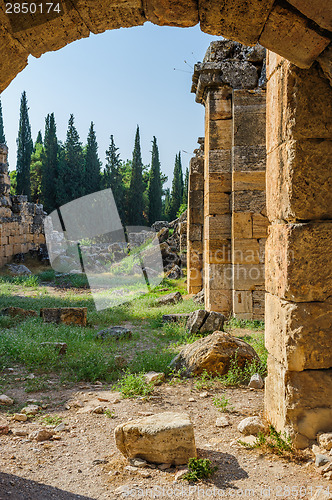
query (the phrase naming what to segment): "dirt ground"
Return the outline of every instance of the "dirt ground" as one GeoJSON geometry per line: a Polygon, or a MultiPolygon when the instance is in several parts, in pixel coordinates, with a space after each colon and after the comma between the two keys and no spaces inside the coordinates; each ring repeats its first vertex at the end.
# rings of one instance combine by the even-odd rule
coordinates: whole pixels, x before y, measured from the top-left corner
{"type": "Polygon", "coordinates": [[[321,477],[313,463],[311,454],[303,464],[292,463],[270,454],[265,455],[259,450],[248,450],[236,442],[242,437],[237,428],[239,421],[247,416],[260,415],[263,409],[263,391],[244,388],[212,388],[206,397],[199,396],[204,389],[197,390],[192,380],[172,384],[166,383],[156,388],[149,399],[121,399],[119,393],[110,391],[107,385],[77,384],[71,387],[63,387],[56,379],[52,380],[57,390],[27,394],[24,390],[24,383],[28,373],[15,366],[4,374],[7,379],[6,394],[14,399],[17,410],[30,400],[38,401],[42,408],[40,414],[26,422],[17,422],[12,419],[13,407],[0,408],[0,425],[9,425],[10,433],[0,436],[0,500],[96,499],[101,500],[121,498],[229,498],[233,497],[283,499],[295,498],[310,499],[319,487],[331,488],[331,483],[321,477]],[[194,425],[196,445],[199,457],[210,459],[219,468],[211,480],[194,485],[182,480],[175,482],[176,467],[163,470],[157,468],[133,468],[115,447],[114,429],[118,424],[147,415],[166,411],[187,412],[194,425]],[[40,443],[30,440],[28,436],[33,430],[47,428],[45,415],[56,416],[65,424],[65,429],[56,433],[55,438],[40,443]],[[224,394],[233,408],[227,413],[230,423],[228,427],[220,428],[215,425],[217,417],[225,415],[213,405],[212,396],[224,394]],[[98,406],[109,409],[108,415],[91,413],[98,406]],[[17,432],[25,431],[26,436],[17,436],[17,432]]]}

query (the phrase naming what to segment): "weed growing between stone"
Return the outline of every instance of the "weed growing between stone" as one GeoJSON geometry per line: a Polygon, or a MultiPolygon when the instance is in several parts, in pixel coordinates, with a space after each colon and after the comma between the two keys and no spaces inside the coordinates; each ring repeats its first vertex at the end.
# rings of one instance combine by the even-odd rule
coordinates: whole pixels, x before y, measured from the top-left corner
{"type": "Polygon", "coordinates": [[[181,478],[193,483],[202,479],[207,479],[211,476],[217,471],[218,467],[216,466],[212,466],[212,462],[208,459],[190,458],[188,464],[188,472],[181,478]]]}
{"type": "Polygon", "coordinates": [[[266,433],[258,433],[255,444],[251,444],[238,440],[240,444],[248,449],[259,449],[266,453],[271,453],[291,461],[299,462],[308,461],[308,455],[304,452],[295,448],[290,437],[285,433],[278,432],[271,424],[266,433]]]}
{"type": "Polygon", "coordinates": [[[230,366],[228,372],[224,375],[219,378],[222,384],[226,386],[230,386],[247,385],[250,380],[251,376],[258,372],[263,378],[267,375],[266,361],[257,361],[247,362],[242,369],[238,364],[237,358],[237,354],[230,360],[230,366]]]}

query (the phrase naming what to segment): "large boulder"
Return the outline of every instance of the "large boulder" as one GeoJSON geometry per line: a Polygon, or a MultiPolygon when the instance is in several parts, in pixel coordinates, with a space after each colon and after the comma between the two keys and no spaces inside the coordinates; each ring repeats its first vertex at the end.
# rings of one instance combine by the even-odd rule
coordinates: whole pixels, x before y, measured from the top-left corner
{"type": "Polygon", "coordinates": [[[116,445],[123,455],[130,459],[138,458],[158,464],[165,463],[176,465],[187,464],[189,459],[197,456],[194,435],[193,424],[189,421],[189,416],[185,413],[164,412],[162,413],[127,422],[116,427],[114,432],[115,436],[116,445]]]}
{"type": "Polygon", "coordinates": [[[208,312],[204,310],[200,309],[193,312],[190,315],[187,322],[187,329],[190,334],[193,334],[198,332],[203,324],[203,323],[208,315],[208,312]]]}
{"type": "Polygon", "coordinates": [[[203,333],[211,333],[215,331],[223,331],[223,328],[225,320],[225,316],[219,312],[211,311],[208,315],[207,317],[200,328],[200,332],[203,333]]]}
{"type": "Polygon", "coordinates": [[[209,373],[217,375],[223,375],[227,373],[230,367],[231,360],[236,357],[238,366],[243,368],[246,363],[254,360],[259,361],[259,357],[253,348],[247,343],[224,332],[217,331],[212,334],[184,347],[171,363],[171,367],[177,370],[184,369],[184,376],[190,376],[199,375],[205,370],[209,373]]]}

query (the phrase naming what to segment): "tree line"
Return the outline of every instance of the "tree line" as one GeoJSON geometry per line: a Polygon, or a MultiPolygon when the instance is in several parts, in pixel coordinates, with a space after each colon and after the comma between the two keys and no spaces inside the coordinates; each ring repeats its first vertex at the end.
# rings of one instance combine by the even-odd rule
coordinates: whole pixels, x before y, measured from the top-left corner
{"type": "MultiPolygon", "coordinates": [[[[39,130],[35,143],[33,143],[29,118],[27,97],[25,91],[21,95],[19,126],[17,142],[17,157],[16,170],[10,173],[12,184],[12,194],[22,194],[27,196],[29,201],[43,204],[45,210],[48,214],[62,205],[82,196],[104,189],[111,188],[121,220],[125,225],[151,225],[158,220],[173,220],[183,212],[187,206],[189,172],[187,167],[184,177],[180,152],[176,155],[171,189],[163,187],[169,178],[162,173],[156,136],[152,140],[151,163],[145,166],[142,161],[139,125],[136,130],[132,160],[122,161],[112,134],[106,154],[104,168],[98,154],[98,146],[94,123],[91,121],[86,144],[82,143],[75,125],[74,114],[70,115],[65,142],[61,142],[57,137],[56,124],[54,113],[48,114],[45,120],[44,137],[39,130]]],[[[1,103],[0,101],[0,143],[6,143],[1,103]]]]}

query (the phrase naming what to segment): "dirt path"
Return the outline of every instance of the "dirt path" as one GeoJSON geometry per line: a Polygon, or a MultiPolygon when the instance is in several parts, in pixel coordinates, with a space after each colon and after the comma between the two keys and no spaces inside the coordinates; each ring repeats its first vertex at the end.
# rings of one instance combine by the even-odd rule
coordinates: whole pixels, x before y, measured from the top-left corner
{"type": "Polygon", "coordinates": [[[24,423],[13,421],[4,409],[0,413],[0,425],[8,424],[12,433],[0,436],[0,500],[96,499],[101,500],[120,498],[228,498],[237,497],[282,499],[297,498],[309,499],[319,486],[328,487],[329,483],[321,477],[310,460],[301,465],[286,462],[271,455],[264,455],[258,450],[246,450],[236,442],[241,436],[237,429],[238,422],[246,416],[261,414],[263,405],[263,391],[245,389],[212,389],[203,399],[191,380],[173,385],[165,384],[155,389],[153,396],[149,400],[137,399],[121,399],[118,393],[109,391],[106,387],[79,384],[74,387],[27,395],[17,382],[16,387],[12,386],[5,393],[15,398],[15,402],[21,405],[29,399],[41,400],[44,406],[41,415],[24,423]],[[165,411],[188,412],[195,427],[195,437],[199,456],[208,458],[218,466],[218,470],[210,482],[193,486],[184,481],[174,483],[175,467],[162,472],[158,469],[132,469],[115,447],[113,431],[118,424],[151,413],[158,413],[165,411]],[[46,427],[46,422],[41,419],[47,414],[61,419],[65,426],[65,430],[58,432],[58,439],[39,443],[29,440],[28,436],[15,436],[18,430],[28,432],[46,427]],[[216,409],[212,402],[213,396],[223,393],[234,410],[228,414],[230,426],[218,429],[215,424],[217,418],[225,414],[216,409]],[[100,405],[109,409],[108,415],[91,413],[94,408],[100,405]],[[122,485],[124,494],[117,493],[122,485]]]}

